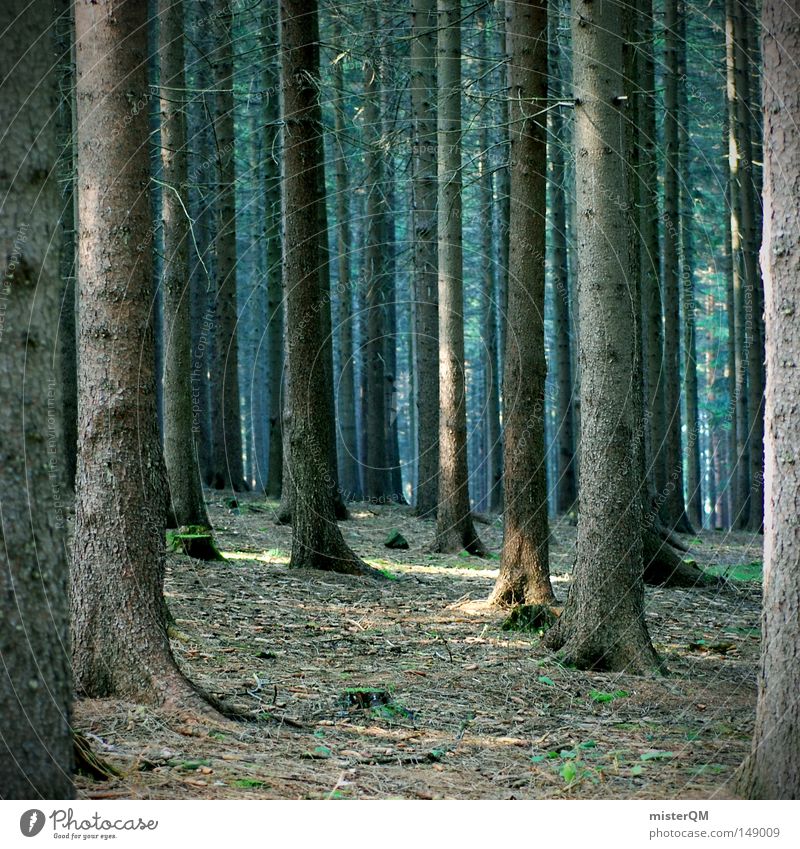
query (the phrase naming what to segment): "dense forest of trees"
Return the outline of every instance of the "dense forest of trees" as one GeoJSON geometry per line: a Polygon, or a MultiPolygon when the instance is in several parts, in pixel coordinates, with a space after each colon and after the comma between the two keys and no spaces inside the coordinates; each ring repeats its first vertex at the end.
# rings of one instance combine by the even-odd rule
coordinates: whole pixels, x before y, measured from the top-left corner
{"type": "Polygon", "coordinates": [[[149,702],[211,718],[224,708],[186,677],[173,656],[165,584],[167,528],[197,545],[194,556],[218,556],[206,502],[215,494],[263,493],[292,530],[291,565],[380,581],[385,576],[346,542],[340,526],[356,503],[402,505],[435,525],[433,551],[488,557],[480,523],[502,514],[503,544],[491,605],[535,605],[557,619],[544,636],[547,647],[575,668],[659,676],[664,670],[645,619],[645,586],[709,586],[715,580],[686,558],[684,534],[734,530],[765,535],[763,639],[754,750],[740,772],[739,793],[754,798],[796,798],[800,790],[797,473],[798,331],[800,11],[797,0],[717,0],[699,7],[682,0],[422,0],[341,4],[321,0],[127,0],[84,3],[8,0],[0,14],[5,47],[0,56],[2,282],[0,288],[0,696],[0,798],[66,798],[72,794],[71,695],[149,702]],[[578,523],[573,579],[562,611],[551,586],[549,549],[555,521],[578,523]]]}

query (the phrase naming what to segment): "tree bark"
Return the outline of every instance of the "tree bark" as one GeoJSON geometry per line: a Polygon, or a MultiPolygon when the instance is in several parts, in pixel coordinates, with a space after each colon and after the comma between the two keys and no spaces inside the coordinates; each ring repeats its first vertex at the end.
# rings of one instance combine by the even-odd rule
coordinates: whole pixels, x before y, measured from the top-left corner
{"type": "Polygon", "coordinates": [[[438,452],[439,426],[438,324],[437,179],[436,26],[436,0],[413,0],[412,9],[411,70],[412,136],[412,193],[414,242],[413,253],[413,287],[415,307],[415,326],[417,430],[416,460],[418,481],[415,496],[416,513],[422,518],[435,514],[438,501],[439,456],[438,452]]]}
{"type": "Polygon", "coordinates": [[[485,507],[491,512],[498,512],[502,506],[503,470],[503,445],[500,426],[500,390],[501,374],[498,367],[498,337],[497,322],[499,310],[497,295],[496,268],[494,253],[494,180],[491,166],[490,119],[491,76],[487,34],[490,13],[488,5],[480,22],[480,54],[482,58],[480,93],[483,114],[479,138],[479,208],[483,223],[481,228],[482,246],[481,267],[482,355],[484,400],[483,434],[484,473],[482,477],[486,492],[485,507]]]}
{"type": "Polygon", "coordinates": [[[701,479],[699,415],[696,345],[696,305],[694,278],[694,227],[693,188],[695,184],[692,180],[689,125],[691,117],[688,105],[686,66],[686,35],[687,9],[685,0],[679,0],[678,13],[677,63],[678,75],[678,157],[680,184],[679,219],[680,225],[680,257],[682,310],[684,326],[684,377],[686,416],[687,496],[686,509],[690,524],[702,529],[704,516],[701,479]]]}
{"type": "Polygon", "coordinates": [[[661,249],[659,234],[658,169],[656,149],[656,100],[653,49],[653,0],[642,0],[640,17],[641,47],[637,52],[638,77],[641,81],[641,89],[639,125],[641,129],[640,142],[641,205],[639,214],[641,294],[642,306],[645,430],[645,454],[648,479],[656,499],[664,499],[667,483],[666,460],[666,427],[665,408],[663,312],[660,263],[661,249]]]}
{"type": "Polygon", "coordinates": [[[308,209],[318,210],[323,186],[319,178],[322,149],[321,112],[318,99],[320,78],[316,3],[305,0],[280,0],[282,116],[284,159],[283,189],[285,238],[284,283],[287,304],[288,348],[288,396],[291,413],[289,441],[291,484],[295,489],[292,507],[293,535],[290,565],[356,574],[379,574],[356,556],[345,543],[336,522],[330,473],[331,437],[328,405],[319,401],[328,397],[325,383],[327,372],[320,351],[325,342],[321,314],[324,294],[320,289],[320,242],[317,215],[310,215],[308,209]]]}
{"type": "Polygon", "coordinates": [[[208,707],[176,666],[167,637],[167,611],[163,596],[166,474],[159,443],[155,397],[152,258],[152,230],[150,218],[147,97],[147,4],[107,1],[75,6],[76,33],[79,212],[79,439],[76,510],[72,573],[73,667],[77,692],[90,697],[114,696],[170,704],[204,712],[208,707]]]}
{"type": "MultiPolygon", "coordinates": [[[[45,0],[13,0],[0,10],[0,27],[8,40],[0,54],[0,121],[4,135],[0,195],[4,199],[0,224],[0,356],[4,365],[0,371],[0,600],[0,713],[4,719],[0,743],[0,799],[73,799],[73,749],[71,728],[72,683],[68,652],[68,565],[65,553],[67,480],[63,445],[61,379],[57,340],[60,292],[58,239],[53,240],[60,209],[57,162],[59,143],[53,113],[58,101],[59,65],[49,27],[53,26],[53,4],[45,0]]],[[[66,16],[65,4],[58,3],[57,11],[66,16]]]]}
{"type": "Polygon", "coordinates": [[[380,105],[381,74],[378,50],[378,18],[376,0],[368,0],[365,9],[365,30],[372,39],[364,66],[363,133],[367,199],[366,206],[366,233],[364,278],[367,334],[365,342],[366,376],[366,443],[365,496],[369,501],[383,502],[389,493],[386,459],[385,350],[386,287],[385,246],[385,227],[386,209],[384,188],[383,133],[380,105]]]}
{"type": "Polygon", "coordinates": [[[578,252],[578,284],[580,316],[581,420],[581,482],[577,556],[572,587],[562,616],[546,636],[549,647],[561,650],[562,661],[583,668],[649,673],[659,669],[659,661],[651,643],[644,617],[641,497],[635,429],[639,399],[635,390],[636,343],[629,329],[639,324],[629,286],[629,217],[627,193],[623,101],[623,8],[619,2],[598,3],[572,0],[576,184],[579,215],[578,252]]]}
{"type": "Polygon", "coordinates": [[[548,62],[547,0],[533,0],[509,5],[507,13],[507,50],[509,57],[509,78],[511,158],[510,200],[510,245],[507,342],[504,379],[504,539],[500,570],[491,598],[494,603],[519,604],[540,604],[555,601],[549,578],[549,531],[544,439],[545,389],[546,372],[544,315],[546,216],[546,116],[548,62]]]}
{"type": "Polygon", "coordinates": [[[216,206],[217,223],[215,237],[216,275],[215,310],[215,363],[212,375],[212,422],[214,475],[213,486],[218,489],[247,490],[244,478],[238,367],[238,323],[236,268],[237,262],[236,243],[235,161],[232,37],[233,17],[232,8],[226,0],[215,0],[212,22],[215,39],[213,56],[216,92],[216,106],[214,126],[217,151],[218,179],[216,206]]]}
{"type": "Polygon", "coordinates": [[[748,530],[762,532],[764,519],[763,508],[764,497],[763,484],[764,395],[762,366],[764,359],[764,349],[761,328],[762,299],[758,257],[760,242],[757,231],[757,202],[753,158],[753,131],[750,71],[750,58],[748,48],[748,29],[746,18],[750,13],[740,0],[734,0],[734,57],[737,86],[736,113],[738,132],[738,165],[744,283],[747,385],[749,485],[748,506],[748,530]]]}
{"type": "Polygon", "coordinates": [[[764,0],[762,23],[764,146],[764,200],[762,265],[765,291],[767,371],[766,406],[766,503],[762,645],[758,699],[752,751],[742,770],[738,790],[748,798],[793,799],[800,797],[800,703],[796,697],[800,687],[798,620],[800,616],[800,571],[797,566],[800,531],[797,520],[797,494],[800,489],[800,427],[796,413],[800,398],[800,379],[795,358],[800,347],[798,312],[800,308],[800,226],[797,215],[797,184],[800,177],[800,150],[795,129],[800,121],[800,79],[796,59],[800,52],[800,3],[796,0],[764,0]]]}
{"type": "Polygon", "coordinates": [[[664,11],[665,64],[664,81],[664,248],[663,262],[664,276],[664,354],[666,439],[665,448],[667,478],[661,512],[666,524],[677,531],[692,532],[684,507],[684,479],[681,435],[680,306],[680,220],[678,91],[679,85],[677,0],[665,0],[664,11]]]}
{"type": "MultiPolygon", "coordinates": [[[[348,149],[345,128],[344,63],[337,60],[334,65],[334,109],[336,157],[336,195],[338,259],[338,313],[337,320],[341,361],[338,381],[337,412],[339,443],[339,473],[345,501],[360,500],[362,496],[358,472],[358,453],[355,402],[355,378],[353,336],[353,284],[350,273],[352,244],[351,235],[349,184],[347,155],[348,149]]],[[[340,22],[337,16],[335,20],[334,40],[337,51],[344,51],[340,22]]]]}
{"type": "MultiPolygon", "coordinates": [[[[567,190],[564,148],[566,140],[563,112],[561,107],[549,110],[550,121],[549,150],[551,201],[551,235],[553,270],[553,300],[556,353],[556,418],[558,450],[556,476],[556,510],[558,514],[567,514],[575,508],[578,499],[575,471],[575,425],[573,411],[572,329],[566,220],[567,190]]],[[[549,54],[553,72],[549,75],[551,103],[563,97],[563,65],[558,40],[558,13],[552,15],[549,25],[550,37],[549,54]]]]}
{"type": "Polygon", "coordinates": [[[726,87],[728,135],[730,225],[732,267],[735,343],[736,415],[738,421],[736,453],[736,493],[734,514],[732,520],[736,528],[746,528],[749,516],[750,474],[748,423],[746,315],[745,298],[746,284],[741,205],[742,182],[740,173],[741,127],[738,115],[738,102],[740,95],[741,75],[737,74],[736,49],[737,32],[735,8],[736,0],[726,0],[726,87]]]}
{"type": "Polygon", "coordinates": [[[437,52],[439,81],[438,132],[438,270],[439,314],[439,492],[435,548],[442,552],[466,551],[479,556],[485,555],[486,551],[474,528],[471,516],[468,482],[466,406],[464,358],[461,133],[461,0],[438,0],[438,37],[437,52]]]}
{"type": "Polygon", "coordinates": [[[162,273],[164,352],[164,453],[169,483],[171,519],[176,527],[187,525],[209,526],[198,466],[195,438],[196,429],[192,411],[190,302],[188,280],[188,257],[189,223],[186,205],[187,164],[185,116],[183,102],[185,87],[183,33],[183,0],[159,0],[159,30],[162,181],[165,187],[162,206],[164,257],[162,273]]]}

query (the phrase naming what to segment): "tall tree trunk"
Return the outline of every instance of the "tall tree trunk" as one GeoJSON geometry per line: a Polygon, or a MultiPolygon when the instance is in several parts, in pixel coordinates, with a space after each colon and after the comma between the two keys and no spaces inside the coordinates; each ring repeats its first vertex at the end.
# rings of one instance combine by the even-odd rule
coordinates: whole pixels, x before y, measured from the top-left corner
{"type": "Polygon", "coordinates": [[[328,423],[333,413],[328,404],[327,371],[319,352],[324,342],[322,313],[324,293],[320,289],[321,249],[317,215],[309,215],[308,209],[319,209],[322,188],[319,165],[323,153],[321,114],[318,98],[320,85],[317,15],[316,3],[305,0],[280,0],[282,117],[284,157],[284,217],[285,235],[284,288],[287,303],[288,349],[288,398],[292,415],[289,430],[290,471],[295,492],[292,507],[293,531],[291,565],[356,574],[379,574],[356,556],[345,543],[335,519],[334,494],[330,479],[331,431],[328,423]]]}
{"type": "MultiPolygon", "coordinates": [[[[741,507],[739,481],[739,471],[735,463],[739,448],[739,391],[740,347],[738,343],[736,311],[736,289],[740,281],[732,246],[732,213],[725,216],[723,266],[725,277],[725,301],[727,340],[727,358],[726,375],[728,402],[727,418],[729,423],[726,457],[728,461],[726,465],[727,479],[725,484],[728,518],[734,525],[741,507]]],[[[730,173],[725,182],[725,210],[732,210],[732,179],[730,173]]],[[[724,145],[728,147],[729,137],[728,121],[726,112],[724,132],[724,145]]],[[[732,526],[726,523],[726,527],[732,526]]]]}
{"type": "Polygon", "coordinates": [[[660,262],[661,250],[659,234],[658,172],[656,146],[656,102],[653,48],[653,0],[643,0],[639,19],[641,26],[641,45],[637,58],[642,92],[639,111],[640,141],[641,206],[639,214],[641,294],[642,306],[645,431],[645,453],[649,484],[656,500],[664,500],[667,484],[663,317],[660,262]]]}
{"type": "Polygon", "coordinates": [[[737,528],[747,527],[749,513],[750,473],[748,427],[746,315],[745,300],[746,279],[741,209],[742,182],[740,173],[741,129],[738,113],[739,88],[742,80],[737,72],[736,49],[737,33],[735,7],[736,0],[726,0],[726,79],[729,173],[730,229],[731,244],[735,340],[736,413],[738,421],[736,455],[736,487],[735,510],[732,520],[737,528]]]}
{"type": "Polygon", "coordinates": [[[183,0],[159,0],[159,29],[162,179],[165,185],[162,207],[164,249],[163,274],[164,342],[164,454],[169,482],[171,520],[177,525],[209,525],[196,456],[192,409],[190,303],[188,280],[188,254],[189,222],[186,207],[187,164],[185,115],[182,101],[185,89],[183,36],[183,0]]]}
{"type": "Polygon", "coordinates": [[[583,668],[652,672],[660,666],[648,634],[644,616],[641,497],[637,469],[635,426],[639,401],[630,384],[636,365],[636,342],[629,329],[638,325],[638,317],[619,306],[626,303],[634,310],[627,275],[629,271],[629,204],[613,202],[627,188],[623,104],[623,7],[619,2],[572,1],[577,209],[580,216],[578,240],[578,282],[580,317],[581,419],[581,483],[577,557],[572,587],[562,616],[547,635],[548,646],[562,650],[562,661],[583,668]]]}
{"type": "Polygon", "coordinates": [[[500,388],[501,376],[498,366],[498,340],[497,321],[499,310],[497,298],[496,264],[494,254],[494,182],[492,169],[490,144],[491,90],[490,58],[488,52],[487,28],[491,18],[488,5],[480,21],[481,89],[482,112],[479,139],[479,208],[482,221],[481,231],[482,243],[481,269],[482,281],[481,289],[482,331],[483,340],[482,357],[484,393],[483,406],[483,440],[485,472],[482,477],[487,493],[486,506],[490,512],[497,512],[502,505],[503,469],[502,459],[503,447],[500,428],[500,388]]]}
{"type": "Polygon", "coordinates": [[[413,0],[412,9],[411,70],[412,136],[413,152],[412,162],[413,248],[413,277],[415,316],[414,336],[416,357],[415,364],[417,416],[417,443],[416,447],[417,485],[415,496],[416,513],[423,518],[435,513],[438,501],[439,453],[438,295],[437,214],[437,164],[436,43],[436,0],[413,0]]]}
{"type": "Polygon", "coordinates": [[[760,242],[757,231],[756,194],[753,160],[753,129],[748,32],[746,17],[750,12],[740,0],[734,0],[734,56],[736,87],[736,113],[740,216],[744,279],[744,286],[747,384],[749,488],[748,503],[748,529],[759,533],[763,527],[763,441],[764,435],[763,380],[762,368],[764,353],[761,329],[762,297],[758,255],[760,242]]]}
{"type": "Polygon", "coordinates": [[[694,278],[693,209],[693,183],[691,172],[690,136],[689,129],[690,115],[688,104],[686,66],[686,31],[687,13],[686,0],[679,0],[678,17],[677,61],[679,90],[678,95],[678,128],[680,192],[679,220],[680,224],[680,259],[684,331],[684,370],[686,417],[687,493],[687,517],[692,525],[703,527],[703,504],[700,468],[700,445],[696,343],[696,308],[694,278]]]}
{"type": "Polygon", "coordinates": [[[149,196],[148,111],[131,105],[147,103],[147,4],[103,1],[76,5],[77,107],[80,242],[79,247],[79,440],[76,512],[72,572],[73,666],[77,692],[92,697],[116,696],[207,709],[174,662],[167,635],[167,611],[163,596],[166,474],[159,443],[155,397],[151,210],[149,196]]]}
{"type": "Polygon", "coordinates": [[[282,409],[284,373],[284,339],[282,275],[281,209],[279,107],[279,70],[276,56],[278,43],[277,22],[277,11],[271,3],[264,3],[262,29],[264,41],[263,74],[262,83],[265,91],[264,112],[264,176],[267,303],[268,416],[268,464],[266,494],[271,498],[279,498],[281,493],[283,461],[283,420],[282,409]]]}
{"type": "Polygon", "coordinates": [[[762,24],[764,147],[763,269],[765,290],[767,371],[766,410],[766,510],[761,660],[758,699],[752,753],[744,765],[738,789],[749,798],[796,799],[800,796],[800,703],[796,697],[800,687],[800,641],[797,624],[800,617],[800,571],[797,567],[800,530],[797,520],[797,494],[800,489],[800,424],[797,417],[800,391],[796,354],[800,347],[798,312],[800,305],[800,225],[797,214],[797,184],[800,177],[800,150],[796,130],[800,117],[800,76],[796,60],[800,52],[800,3],[796,0],[764,0],[762,24]]]}
{"type": "MultiPolygon", "coordinates": [[[[0,714],[4,719],[0,744],[0,797],[7,800],[73,798],[73,747],[70,727],[72,684],[68,652],[68,577],[65,504],[67,480],[63,463],[61,377],[57,341],[60,291],[58,243],[52,240],[60,210],[57,166],[59,141],[52,113],[58,96],[59,64],[49,29],[53,24],[53,4],[47,0],[13,0],[0,10],[0,26],[7,41],[0,56],[0,122],[3,128],[3,167],[0,183],[3,211],[0,223],[0,300],[3,310],[0,325],[0,431],[3,435],[0,447],[0,622],[0,714]]],[[[59,26],[69,28],[65,3],[58,2],[59,26]]]]}
{"type": "Polygon", "coordinates": [[[665,0],[664,11],[665,44],[664,101],[664,255],[663,259],[664,279],[664,356],[666,429],[665,448],[667,478],[662,509],[663,518],[670,528],[691,533],[691,526],[685,513],[683,459],[681,436],[680,303],[680,216],[678,89],[679,85],[677,0],[665,0]]]}
{"type": "Polygon", "coordinates": [[[438,248],[439,334],[439,499],[437,515],[436,550],[443,552],[466,551],[482,557],[486,551],[474,528],[471,515],[468,480],[466,406],[464,358],[461,133],[461,0],[438,0],[438,36],[437,51],[439,80],[438,131],[438,248]]]}
{"type": "Polygon", "coordinates": [[[507,15],[507,39],[509,62],[510,133],[511,141],[509,305],[504,384],[505,411],[504,470],[504,539],[500,571],[490,600],[496,603],[546,603],[555,600],[549,580],[549,528],[544,440],[545,384],[546,373],[544,315],[546,216],[546,117],[532,118],[528,115],[546,115],[548,61],[547,0],[509,4],[507,15]]]}
{"type": "MultiPolygon", "coordinates": [[[[362,496],[358,472],[358,454],[355,405],[355,378],[353,336],[353,283],[351,279],[351,233],[349,185],[347,156],[348,148],[345,129],[344,61],[336,61],[334,65],[334,109],[336,157],[335,165],[338,260],[338,313],[337,320],[341,362],[337,385],[337,414],[339,441],[339,474],[345,500],[359,500],[362,496]]],[[[339,17],[335,21],[334,40],[337,51],[342,52],[344,48],[339,17]]]]}
{"type": "MultiPolygon", "coordinates": [[[[574,460],[575,450],[575,426],[573,412],[573,390],[569,271],[566,224],[567,190],[564,147],[567,143],[562,108],[550,109],[549,157],[551,180],[551,234],[553,273],[553,300],[556,353],[556,419],[558,448],[556,474],[556,512],[563,515],[573,510],[578,500],[574,460]]],[[[549,76],[551,101],[559,101],[563,96],[563,65],[560,61],[561,53],[558,42],[558,24],[560,16],[557,9],[549,21],[550,42],[549,55],[553,71],[549,76]]]]}
{"type": "Polygon", "coordinates": [[[365,341],[366,375],[366,446],[365,495],[368,500],[382,502],[388,494],[388,477],[386,464],[385,347],[385,329],[386,307],[385,227],[386,209],[384,186],[383,136],[380,93],[382,82],[377,41],[378,35],[378,18],[376,0],[368,0],[364,14],[365,30],[372,40],[364,67],[363,131],[366,188],[367,192],[364,282],[366,297],[366,311],[367,337],[365,341]]]}
{"type": "Polygon", "coordinates": [[[385,228],[384,240],[386,261],[384,290],[386,310],[385,317],[386,327],[384,348],[386,451],[387,479],[387,494],[393,503],[405,504],[399,448],[397,350],[398,338],[397,311],[396,212],[396,179],[393,152],[393,142],[396,135],[396,110],[393,100],[396,96],[397,82],[392,70],[396,63],[391,43],[385,40],[381,49],[381,64],[383,71],[382,99],[385,161],[384,160],[385,228]]]}
{"type": "Polygon", "coordinates": [[[238,367],[238,332],[236,266],[235,158],[232,39],[233,11],[227,0],[215,0],[212,18],[215,40],[213,56],[216,88],[215,139],[217,147],[218,181],[216,202],[217,222],[215,237],[216,274],[215,321],[215,364],[212,376],[212,415],[214,470],[213,486],[218,489],[232,488],[243,492],[247,487],[244,479],[238,367]]]}
{"type": "Polygon", "coordinates": [[[75,188],[74,100],[73,49],[73,31],[71,10],[65,0],[58,0],[64,4],[56,21],[56,37],[59,62],[59,110],[58,114],[59,174],[62,204],[59,219],[61,225],[60,274],[62,286],[58,333],[61,367],[62,420],[66,485],[74,491],[77,456],[77,370],[75,281],[76,275],[76,247],[77,233],[75,211],[77,199],[75,188]]]}
{"type": "MultiPolygon", "coordinates": [[[[509,69],[507,51],[507,16],[509,9],[507,0],[495,0],[497,4],[499,49],[501,60],[498,67],[499,87],[501,92],[499,114],[499,141],[498,145],[500,162],[497,171],[497,223],[496,228],[498,264],[497,300],[499,307],[499,341],[498,374],[504,374],[507,337],[509,264],[510,214],[510,145],[508,79],[509,69]]],[[[505,408],[502,386],[501,385],[501,410],[505,408]]]]}
{"type": "Polygon", "coordinates": [[[207,29],[202,5],[189,3],[185,7],[186,16],[185,25],[187,37],[185,43],[187,85],[193,95],[186,106],[188,149],[188,210],[191,220],[189,260],[191,331],[192,337],[191,384],[194,431],[202,480],[210,485],[213,476],[209,373],[213,370],[213,271],[214,261],[212,248],[214,227],[212,202],[215,164],[213,125],[207,103],[211,87],[210,68],[206,56],[209,51],[207,29]]]}

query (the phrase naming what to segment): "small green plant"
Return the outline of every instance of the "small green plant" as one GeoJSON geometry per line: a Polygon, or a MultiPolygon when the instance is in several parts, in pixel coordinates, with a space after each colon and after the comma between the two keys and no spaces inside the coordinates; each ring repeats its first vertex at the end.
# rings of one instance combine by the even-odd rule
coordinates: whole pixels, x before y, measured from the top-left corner
{"type": "Polygon", "coordinates": [[[235,780],[232,784],[232,786],[245,789],[259,789],[266,786],[266,782],[262,780],[256,779],[244,778],[235,780]]]}
{"type": "Polygon", "coordinates": [[[629,697],[629,692],[622,690],[618,690],[611,692],[607,692],[595,690],[591,690],[589,693],[589,698],[598,703],[606,703],[614,701],[618,699],[629,697]]]}

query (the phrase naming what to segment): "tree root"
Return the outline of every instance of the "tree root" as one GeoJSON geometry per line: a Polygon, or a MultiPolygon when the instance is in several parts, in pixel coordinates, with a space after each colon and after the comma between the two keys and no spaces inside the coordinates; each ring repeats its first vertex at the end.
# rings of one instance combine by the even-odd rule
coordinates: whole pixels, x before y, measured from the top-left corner
{"type": "Polygon", "coordinates": [[[704,587],[719,586],[721,582],[719,578],[705,573],[694,561],[682,559],[653,529],[645,528],[642,534],[645,583],[652,586],[673,587],[704,587]]]}

